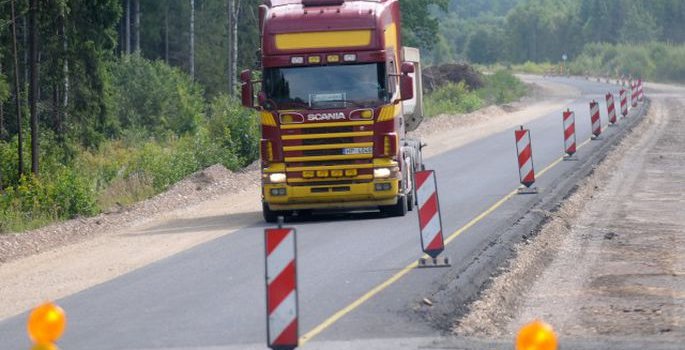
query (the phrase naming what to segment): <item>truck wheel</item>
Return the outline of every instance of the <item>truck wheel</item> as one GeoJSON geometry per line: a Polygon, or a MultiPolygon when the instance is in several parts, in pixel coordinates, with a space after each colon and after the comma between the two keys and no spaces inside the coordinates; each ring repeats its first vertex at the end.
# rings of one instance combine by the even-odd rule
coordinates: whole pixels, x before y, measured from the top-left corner
{"type": "Polygon", "coordinates": [[[406,215],[408,210],[408,202],[406,196],[398,196],[398,202],[394,205],[383,207],[381,208],[381,212],[389,216],[396,217],[401,217],[406,215]]]}
{"type": "Polygon", "coordinates": [[[263,202],[263,216],[264,220],[268,223],[277,223],[278,219],[278,216],[284,216],[285,218],[285,213],[281,211],[275,211],[270,209],[268,205],[268,204],[263,202]]]}
{"type": "Polygon", "coordinates": [[[416,199],[415,190],[416,189],[415,176],[414,177],[415,172],[413,164],[411,165],[410,166],[410,171],[411,183],[412,187],[410,191],[407,193],[408,211],[412,211],[414,207],[416,199]]]}
{"type": "Polygon", "coordinates": [[[414,207],[414,196],[413,191],[409,191],[411,192],[407,194],[407,207],[408,211],[412,211],[414,207]]]}

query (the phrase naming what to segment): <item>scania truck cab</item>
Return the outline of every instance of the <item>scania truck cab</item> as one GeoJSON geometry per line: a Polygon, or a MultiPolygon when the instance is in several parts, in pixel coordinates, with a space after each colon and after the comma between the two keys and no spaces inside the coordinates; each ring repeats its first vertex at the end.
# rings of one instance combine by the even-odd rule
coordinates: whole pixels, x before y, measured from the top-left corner
{"type": "Polygon", "coordinates": [[[279,216],[318,209],[375,209],[392,216],[402,216],[414,206],[413,172],[423,166],[420,141],[406,138],[406,132],[417,128],[422,118],[422,96],[419,53],[417,49],[401,47],[399,0],[266,0],[260,8],[261,51],[261,78],[253,81],[253,72],[242,71],[242,101],[245,106],[259,110],[262,133],[260,146],[263,212],[266,222],[275,222],[279,216]]]}

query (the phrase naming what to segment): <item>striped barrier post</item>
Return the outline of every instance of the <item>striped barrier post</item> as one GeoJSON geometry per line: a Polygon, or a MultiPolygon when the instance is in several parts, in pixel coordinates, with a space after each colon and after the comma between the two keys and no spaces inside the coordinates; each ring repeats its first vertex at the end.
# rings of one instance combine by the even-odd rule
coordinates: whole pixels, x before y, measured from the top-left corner
{"type": "Polygon", "coordinates": [[[445,257],[438,257],[444,250],[444,240],[441,219],[436,177],[434,170],[415,171],[416,195],[418,206],[418,214],[420,233],[422,251],[433,259],[427,259],[423,258],[419,259],[419,267],[444,267],[449,266],[449,259],[445,257]]]}
{"type": "Polygon", "coordinates": [[[607,93],[605,97],[606,98],[607,108],[608,117],[610,125],[610,126],[614,126],[616,124],[617,120],[616,112],[615,107],[614,97],[612,93],[607,93]]]}
{"type": "Polygon", "coordinates": [[[530,129],[524,129],[522,125],[519,130],[515,130],[515,136],[519,173],[520,182],[523,186],[520,187],[518,191],[521,194],[537,193],[537,189],[531,186],[535,183],[535,174],[532,153],[532,149],[530,133],[530,129]]]}
{"type": "Polygon", "coordinates": [[[620,101],[621,113],[623,117],[627,117],[628,113],[628,94],[626,89],[621,89],[620,92],[620,101]]]}
{"type": "Polygon", "coordinates": [[[592,134],[593,134],[591,138],[595,140],[598,139],[602,132],[599,105],[599,103],[594,100],[590,102],[590,110],[592,130],[592,134]]]}
{"type": "Polygon", "coordinates": [[[631,106],[634,107],[632,108],[637,107],[638,103],[637,99],[638,95],[637,88],[637,84],[638,83],[635,82],[631,83],[631,106]]]}
{"type": "Polygon", "coordinates": [[[578,159],[574,156],[576,152],[576,144],[575,121],[575,113],[569,109],[563,112],[564,143],[564,149],[565,153],[564,160],[576,160],[578,159]]]}
{"type": "Polygon", "coordinates": [[[292,228],[282,228],[265,229],[265,241],[267,305],[267,344],[269,348],[276,350],[291,350],[296,348],[299,342],[298,315],[296,248],[296,231],[292,228]]]}
{"type": "Polygon", "coordinates": [[[644,99],[643,82],[640,78],[638,81],[638,101],[643,103],[644,99]]]}

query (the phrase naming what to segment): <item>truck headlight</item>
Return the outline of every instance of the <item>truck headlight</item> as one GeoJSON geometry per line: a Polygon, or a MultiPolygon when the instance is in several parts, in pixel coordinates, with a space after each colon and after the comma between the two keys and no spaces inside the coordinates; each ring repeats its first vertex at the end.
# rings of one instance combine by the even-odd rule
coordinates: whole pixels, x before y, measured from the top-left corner
{"type": "Polygon", "coordinates": [[[269,174],[269,181],[272,183],[282,183],[286,182],[286,174],[284,173],[273,173],[269,174]]]}
{"type": "Polygon", "coordinates": [[[374,171],[374,178],[381,178],[381,179],[390,177],[391,173],[391,169],[387,168],[375,168],[374,171]]]}

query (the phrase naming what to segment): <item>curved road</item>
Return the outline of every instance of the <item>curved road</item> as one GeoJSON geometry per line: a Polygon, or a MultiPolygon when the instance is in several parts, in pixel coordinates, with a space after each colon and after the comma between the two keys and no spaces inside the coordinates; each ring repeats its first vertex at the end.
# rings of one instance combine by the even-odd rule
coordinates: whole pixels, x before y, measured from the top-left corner
{"type": "MultiPolygon", "coordinates": [[[[468,271],[485,248],[497,242],[500,234],[538,201],[539,196],[553,191],[556,183],[571,173],[578,162],[557,162],[562,150],[561,111],[539,117],[527,125],[531,130],[536,172],[545,171],[538,181],[540,195],[511,195],[518,183],[513,133],[510,129],[425,160],[428,169],[436,169],[445,236],[450,242],[445,251],[454,265],[449,269],[414,269],[412,264],[421,256],[415,211],[402,218],[382,218],[369,214],[352,214],[285,224],[298,229],[300,328],[306,348],[332,348],[349,340],[369,340],[368,347],[383,343],[383,339],[438,338],[450,324],[422,310],[428,307],[421,301],[446,285],[459,291],[469,280],[453,280],[455,271],[468,271]]],[[[58,301],[68,311],[69,328],[59,345],[65,349],[265,349],[265,304],[263,246],[263,224],[259,223],[155,263],[58,301]]],[[[600,100],[603,124],[608,124],[603,95],[608,91],[618,93],[618,86],[575,79],[549,78],[580,89],[583,94],[568,106],[575,110],[578,144],[590,136],[589,99],[600,100]]],[[[0,322],[0,349],[26,349],[30,347],[24,328],[26,318],[25,314],[0,322]]],[[[604,141],[588,142],[579,152],[580,159],[592,152],[604,141]]],[[[173,234],[173,225],[155,228],[156,234],[173,234]]],[[[608,134],[622,132],[623,128],[604,128],[608,134]]]]}

